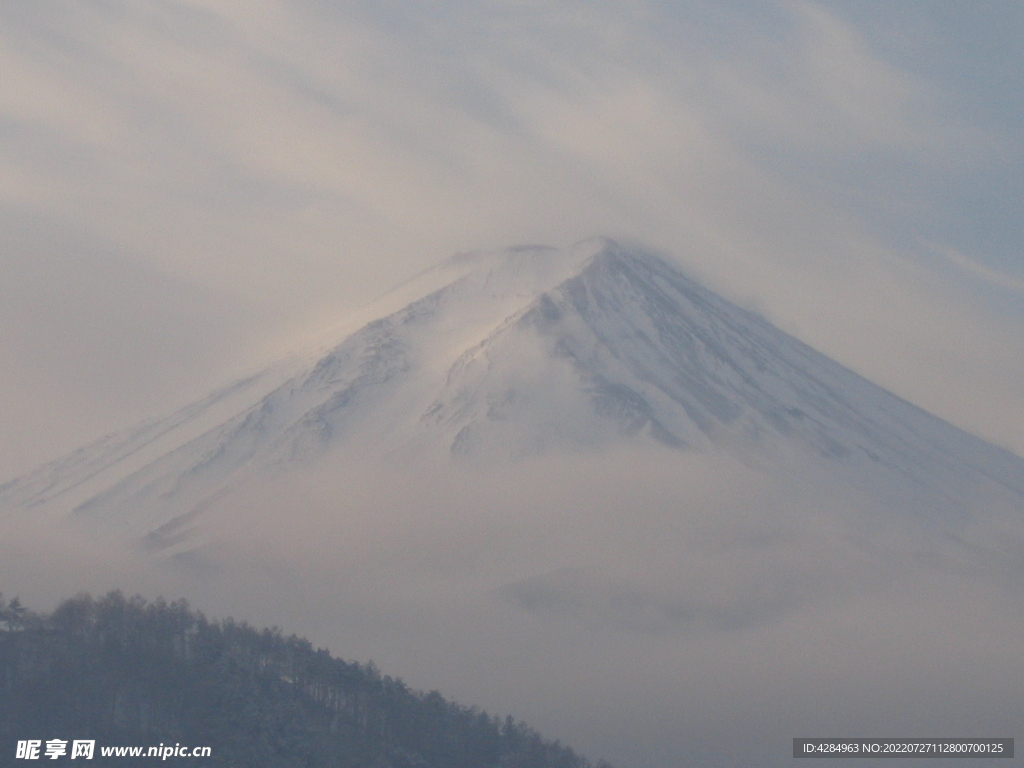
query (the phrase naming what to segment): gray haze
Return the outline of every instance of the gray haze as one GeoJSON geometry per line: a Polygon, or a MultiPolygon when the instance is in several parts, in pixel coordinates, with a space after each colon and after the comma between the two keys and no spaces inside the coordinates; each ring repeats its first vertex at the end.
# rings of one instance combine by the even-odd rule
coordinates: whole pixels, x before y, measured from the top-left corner
{"type": "MultiPolygon", "coordinates": [[[[328,2],[321,0],[46,0],[0,6],[0,482],[113,430],[169,412],[295,348],[331,340],[350,310],[454,251],[541,242],[562,246],[598,233],[640,241],[664,252],[716,289],[897,394],[1024,456],[1024,263],[1021,259],[1024,14],[1019,3],[691,2],[328,2]]],[[[62,520],[12,516],[0,527],[0,589],[42,609],[80,589],[185,596],[207,613],[280,626],[422,686],[528,720],[549,735],[628,768],[788,763],[792,736],[1021,736],[1022,543],[1021,512],[979,494],[977,515],[932,521],[863,494],[827,469],[800,461],[765,472],[720,455],[686,457],[640,448],[529,463],[492,475],[413,465],[388,474],[353,457],[266,488],[258,483],[225,499],[209,522],[207,546],[186,558],[160,559],[62,520]]]]}
{"type": "Polygon", "coordinates": [[[349,658],[368,659],[415,685],[526,719],[550,735],[627,768],[662,768],[679,765],[788,765],[793,735],[1015,735],[1021,728],[1019,642],[1024,623],[1024,527],[1019,510],[980,493],[977,514],[923,517],[919,510],[881,502],[845,480],[833,462],[803,458],[755,470],[723,454],[683,455],[667,448],[633,446],[583,457],[553,454],[494,472],[450,465],[406,464],[399,473],[346,454],[272,484],[255,480],[219,502],[204,526],[205,546],[168,559],[131,549],[90,525],[53,527],[37,520],[8,525],[0,556],[0,577],[33,603],[46,604],[71,586],[98,592],[115,587],[147,594],[184,594],[208,612],[287,627],[349,658]]]}

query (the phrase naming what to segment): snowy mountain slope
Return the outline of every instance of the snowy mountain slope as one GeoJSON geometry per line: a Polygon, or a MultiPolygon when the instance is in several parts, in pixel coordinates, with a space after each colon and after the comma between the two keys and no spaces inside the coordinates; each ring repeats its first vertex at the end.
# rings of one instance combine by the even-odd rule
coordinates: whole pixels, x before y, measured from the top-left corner
{"type": "Polygon", "coordinates": [[[43,465],[29,474],[0,485],[0,500],[4,507],[44,508],[49,502],[78,497],[84,500],[185,442],[193,439],[239,410],[250,406],[294,373],[297,361],[289,359],[251,376],[236,381],[162,419],[150,419],[136,426],[107,435],[99,440],[43,465]]]}
{"type": "Polygon", "coordinates": [[[652,255],[598,238],[562,251],[537,246],[456,256],[403,285],[370,307],[378,315],[312,364],[253,401],[254,379],[127,435],[102,441],[0,488],[4,505],[64,504],[64,509],[124,524],[158,548],[179,543],[206,507],[250,472],[282,471],[345,447],[388,461],[429,450],[490,464],[554,450],[592,450],[629,441],[654,441],[688,451],[723,446],[754,462],[769,461],[775,451],[831,457],[845,471],[870,477],[869,483],[912,488],[956,505],[980,485],[990,485],[1017,503],[1024,500],[1024,460],[965,433],[894,396],[693,281],[652,255]],[[246,391],[251,400],[196,435],[200,418],[229,395],[246,391]],[[89,482],[89,497],[69,493],[89,480],[117,475],[106,485],[89,482]],[[154,436],[165,438],[154,456],[154,436]]]}

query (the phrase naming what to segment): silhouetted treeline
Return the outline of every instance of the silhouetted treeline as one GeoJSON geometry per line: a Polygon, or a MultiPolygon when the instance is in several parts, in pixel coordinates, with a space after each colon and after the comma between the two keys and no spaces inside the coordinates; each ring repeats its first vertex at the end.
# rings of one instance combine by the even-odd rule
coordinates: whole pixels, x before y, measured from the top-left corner
{"type": "MultiPolygon", "coordinates": [[[[381,674],[374,666],[343,661],[297,637],[228,620],[212,622],[183,602],[148,601],[114,592],[98,600],[85,595],[64,602],[50,615],[33,614],[16,601],[0,600],[0,765],[27,763],[14,759],[17,739],[95,739],[98,746],[177,744],[212,747],[211,759],[187,759],[189,765],[320,768],[590,768],[591,764],[561,744],[546,742],[528,726],[445,700],[440,694],[411,691],[401,680],[381,674]]],[[[111,758],[124,766],[135,761],[111,758]]]]}

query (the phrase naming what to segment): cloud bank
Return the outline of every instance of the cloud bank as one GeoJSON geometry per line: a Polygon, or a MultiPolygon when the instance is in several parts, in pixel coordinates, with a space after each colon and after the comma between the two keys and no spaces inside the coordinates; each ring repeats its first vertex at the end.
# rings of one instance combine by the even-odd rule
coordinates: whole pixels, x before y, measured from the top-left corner
{"type": "Polygon", "coordinates": [[[976,515],[944,518],[886,500],[824,460],[753,469],[723,455],[681,455],[668,449],[628,449],[581,457],[550,455],[493,473],[465,467],[408,464],[397,474],[347,454],[285,480],[253,481],[218,504],[198,522],[191,545],[155,557],[88,523],[78,530],[20,522],[4,537],[1,579],[37,606],[57,598],[69,582],[96,592],[115,587],[172,597],[182,594],[214,615],[231,615],[300,632],[347,658],[371,659],[408,682],[528,720],[548,734],[627,768],[664,768],[683,760],[692,765],[788,765],[792,737],[803,734],[1013,734],[1020,728],[1019,634],[1024,623],[1022,529],[1019,512],[980,494],[976,515]]]}
{"type": "MultiPolygon", "coordinates": [[[[657,3],[638,0],[366,3],[311,0],[51,0],[0,5],[0,458],[0,480],[140,418],[169,412],[332,326],[346,311],[455,251],[539,242],[564,245],[598,233],[645,242],[806,342],[944,418],[1024,455],[1024,308],[1020,300],[1020,139],[1021,13],[1014,7],[902,3],[890,9],[843,2],[657,3]]],[[[1016,517],[985,499],[975,520],[931,525],[802,467],[782,482],[728,461],[615,454],[474,479],[410,468],[399,479],[360,465],[227,500],[186,556],[161,560],[50,520],[5,520],[0,548],[4,592],[42,606],[79,588],[187,596],[207,612],[284,626],[353,659],[369,658],[411,682],[528,719],[551,734],[629,767],[786,764],[794,735],[1013,734],[1020,729],[1021,532],[1016,517]]]]}

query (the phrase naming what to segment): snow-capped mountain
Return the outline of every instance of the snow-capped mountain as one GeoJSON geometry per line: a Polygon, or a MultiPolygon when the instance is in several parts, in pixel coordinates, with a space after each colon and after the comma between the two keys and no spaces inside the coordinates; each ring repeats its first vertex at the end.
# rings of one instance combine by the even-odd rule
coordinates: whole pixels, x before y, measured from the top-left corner
{"type": "Polygon", "coordinates": [[[981,484],[1024,503],[1024,460],[958,429],[874,385],[756,316],[702,287],[654,255],[597,238],[564,250],[533,246],[455,256],[391,292],[368,308],[369,321],[316,360],[288,362],[233,385],[171,416],[105,439],[0,487],[3,505],[55,509],[122,523],[162,546],[172,543],[202,511],[249,472],[273,472],[326,457],[341,447],[392,462],[425,451],[440,451],[456,460],[494,463],[552,451],[592,451],[627,441],[656,442],[683,452],[725,448],[752,462],[768,461],[778,451],[826,457],[850,473],[957,503],[981,484]]]}

